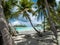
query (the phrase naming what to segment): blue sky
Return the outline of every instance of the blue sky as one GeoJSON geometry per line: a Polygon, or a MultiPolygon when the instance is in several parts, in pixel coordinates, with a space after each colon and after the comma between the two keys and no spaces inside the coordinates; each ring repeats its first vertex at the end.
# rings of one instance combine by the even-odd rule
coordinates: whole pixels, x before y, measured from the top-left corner
{"type": "MultiPolygon", "coordinates": [[[[24,25],[31,26],[29,21],[24,18],[21,16],[19,16],[18,19],[14,19],[14,18],[8,21],[13,25],[22,25],[20,24],[24,25]]],[[[37,21],[37,17],[31,15],[33,14],[29,13],[31,19],[33,24],[35,25],[36,24],[41,24],[43,20],[39,19],[41,20],[37,21]]],[[[36,2],[38,0],[33,0],[33,2],[36,2]]],[[[60,0],[56,0],[58,4],[58,2],[60,0]]],[[[14,10],[15,12],[17,8],[15,8],[14,10]]],[[[31,8],[34,10],[37,10],[33,8],[31,8]]]]}
{"type": "Polygon", "coordinates": [[[33,2],[37,2],[37,0],[32,0],[33,2]]]}

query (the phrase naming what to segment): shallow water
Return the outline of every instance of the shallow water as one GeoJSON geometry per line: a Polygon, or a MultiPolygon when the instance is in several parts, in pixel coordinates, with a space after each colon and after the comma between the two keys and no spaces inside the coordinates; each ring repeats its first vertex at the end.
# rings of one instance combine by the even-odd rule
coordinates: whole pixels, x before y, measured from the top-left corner
{"type": "MultiPolygon", "coordinates": [[[[25,31],[34,30],[32,27],[15,27],[16,31],[25,31]]],[[[35,27],[36,29],[41,30],[43,29],[40,27],[35,27]]]]}

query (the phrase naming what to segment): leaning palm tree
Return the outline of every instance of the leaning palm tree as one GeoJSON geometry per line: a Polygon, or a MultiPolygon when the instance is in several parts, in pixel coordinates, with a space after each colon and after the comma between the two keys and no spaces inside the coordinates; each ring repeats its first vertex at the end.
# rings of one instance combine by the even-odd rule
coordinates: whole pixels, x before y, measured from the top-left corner
{"type": "MultiPolygon", "coordinates": [[[[14,13],[13,14],[17,16],[19,14],[23,14],[23,18],[24,17],[29,20],[31,25],[33,28],[37,33],[39,36],[41,34],[33,25],[29,15],[28,12],[32,13],[32,14],[36,13],[31,9],[33,8],[31,8],[34,3],[30,0],[20,0],[19,3],[20,4],[15,5],[18,7],[18,11],[14,13]]],[[[15,16],[14,15],[14,17],[15,17],[15,16]]]]}
{"type": "Polygon", "coordinates": [[[53,32],[55,36],[57,41],[57,45],[59,45],[58,42],[57,30],[54,23],[53,22],[52,18],[51,20],[50,12],[47,0],[45,0],[47,11],[48,9],[48,15],[50,16],[48,16],[50,24],[51,24],[51,29],[53,32]]]}
{"type": "Polygon", "coordinates": [[[43,1],[39,0],[37,2],[37,4],[39,8],[37,9],[43,10],[43,14],[45,11],[46,15],[44,16],[47,16],[50,23],[51,30],[54,34],[57,39],[57,30],[55,26],[55,24],[52,19],[50,14],[50,10],[48,5],[49,3],[52,7],[53,6],[51,2],[53,2],[53,0],[48,1],[50,0],[41,0],[43,1]],[[43,3],[44,3],[44,4],[43,5],[43,3]],[[54,30],[53,31],[53,29],[54,29],[54,30]]]}
{"type": "Polygon", "coordinates": [[[55,24],[53,22],[52,18],[51,20],[50,12],[47,0],[45,0],[47,11],[48,9],[48,14],[49,22],[50,22],[52,26],[51,27],[53,26],[53,30],[54,28],[56,31],[55,24]]]}
{"type": "Polygon", "coordinates": [[[10,36],[8,25],[5,18],[2,5],[1,4],[3,0],[0,0],[0,30],[3,42],[3,44],[1,45],[14,45],[12,39],[11,34],[10,36]]]}
{"type": "MultiPolygon", "coordinates": [[[[56,41],[58,37],[57,34],[57,30],[55,26],[56,25],[52,18],[51,17],[50,10],[49,6],[50,6],[54,7],[55,1],[56,0],[38,0],[37,2],[39,9],[40,9],[44,10],[43,14],[45,12],[48,18],[48,20],[50,24],[51,31],[53,32],[55,37],[56,37],[56,41]],[[53,2],[53,3],[52,4],[52,2],[53,2]]],[[[58,42],[58,41],[57,40],[57,42],[58,42]]]]}
{"type": "Polygon", "coordinates": [[[24,16],[26,14],[27,15],[27,19],[29,19],[30,23],[33,28],[41,38],[42,36],[42,35],[34,26],[28,14],[25,12],[24,16]]]}

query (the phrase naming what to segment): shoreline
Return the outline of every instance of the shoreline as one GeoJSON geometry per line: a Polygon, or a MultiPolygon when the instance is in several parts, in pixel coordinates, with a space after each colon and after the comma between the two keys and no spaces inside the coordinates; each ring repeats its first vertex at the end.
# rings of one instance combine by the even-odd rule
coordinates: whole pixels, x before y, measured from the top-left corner
{"type": "MultiPolygon", "coordinates": [[[[15,30],[20,34],[29,34],[38,33],[34,30],[21,30],[19,31],[15,30]]],[[[39,30],[37,31],[43,32],[43,30],[39,30]]]]}
{"type": "Polygon", "coordinates": [[[24,31],[20,31],[17,33],[22,34],[32,34],[37,32],[33,30],[26,31],[28,30],[24,31]]]}

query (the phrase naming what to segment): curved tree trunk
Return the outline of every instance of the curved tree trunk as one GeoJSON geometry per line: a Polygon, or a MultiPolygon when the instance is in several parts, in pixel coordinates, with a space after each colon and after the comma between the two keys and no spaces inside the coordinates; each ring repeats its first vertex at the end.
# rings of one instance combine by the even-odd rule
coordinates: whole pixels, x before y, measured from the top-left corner
{"type": "Polygon", "coordinates": [[[45,31],[45,15],[44,17],[44,33],[45,31]]]}
{"type": "Polygon", "coordinates": [[[50,12],[49,7],[47,1],[48,0],[45,0],[46,6],[48,13],[48,15],[47,15],[49,19],[49,21],[51,25],[51,28],[53,29],[51,29],[55,35],[56,39],[57,37],[57,31],[54,23],[50,15],[50,12]]]}
{"type": "Polygon", "coordinates": [[[55,36],[57,41],[57,45],[58,45],[58,41],[57,38],[58,38],[57,34],[57,30],[55,26],[55,24],[52,19],[50,15],[50,12],[47,0],[45,0],[46,6],[48,13],[48,15],[47,15],[49,19],[48,19],[50,23],[51,30],[54,34],[54,36],[55,36]]]}
{"type": "Polygon", "coordinates": [[[0,32],[2,33],[3,45],[14,45],[13,42],[11,35],[10,36],[8,25],[5,19],[2,6],[1,3],[2,0],[0,0],[0,32]]]}
{"type": "Polygon", "coordinates": [[[37,33],[41,38],[42,36],[41,32],[39,32],[33,25],[29,16],[28,15],[29,22],[30,20],[31,25],[33,28],[37,33]]]}

